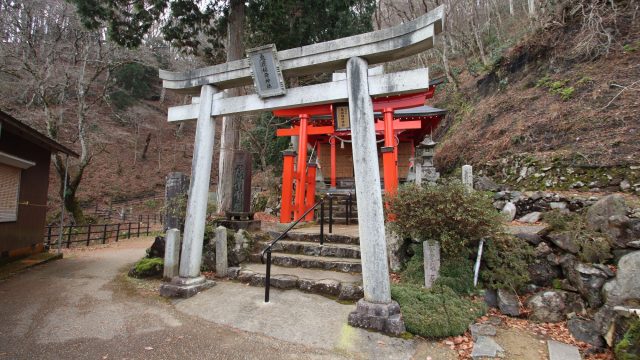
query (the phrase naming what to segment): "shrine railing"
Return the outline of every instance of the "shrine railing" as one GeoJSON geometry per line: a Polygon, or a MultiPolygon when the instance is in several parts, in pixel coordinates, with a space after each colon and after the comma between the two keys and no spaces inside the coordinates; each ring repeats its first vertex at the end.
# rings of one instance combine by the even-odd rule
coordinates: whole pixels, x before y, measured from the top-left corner
{"type": "Polygon", "coordinates": [[[264,265],[266,256],[266,264],[265,287],[265,303],[269,302],[270,281],[271,265],[271,254],[273,246],[279,241],[287,236],[290,231],[311,212],[319,206],[321,214],[320,219],[320,245],[323,245],[324,239],[324,206],[325,198],[322,198],[300,216],[294,222],[289,225],[287,229],[268,245],[261,253],[261,261],[264,265]]]}

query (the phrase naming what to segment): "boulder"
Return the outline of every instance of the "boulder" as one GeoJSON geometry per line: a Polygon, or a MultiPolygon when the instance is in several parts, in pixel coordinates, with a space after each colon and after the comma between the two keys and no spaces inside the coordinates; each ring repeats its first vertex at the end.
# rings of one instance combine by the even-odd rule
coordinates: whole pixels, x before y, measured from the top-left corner
{"type": "Polygon", "coordinates": [[[546,242],[542,242],[536,246],[534,250],[534,256],[537,257],[543,257],[548,255],[552,253],[552,250],[546,242]]]}
{"type": "Polygon", "coordinates": [[[603,271],[593,266],[575,260],[575,257],[570,257],[561,263],[563,273],[572,285],[575,286],[578,291],[587,302],[591,308],[599,308],[603,303],[601,293],[602,288],[608,278],[607,274],[603,271]]]}
{"type": "Polygon", "coordinates": [[[476,190],[483,191],[498,191],[500,188],[500,186],[490,178],[486,176],[480,176],[476,178],[474,187],[476,190]]]}
{"type": "Polygon", "coordinates": [[[560,248],[575,255],[581,249],[577,241],[574,233],[570,231],[563,231],[561,232],[554,232],[547,235],[547,238],[554,244],[560,248]]]}
{"type": "Polygon", "coordinates": [[[495,289],[486,289],[484,293],[484,300],[488,307],[497,308],[498,308],[498,304],[497,293],[495,289]]]}
{"type": "Polygon", "coordinates": [[[532,283],[539,286],[547,286],[551,285],[552,281],[557,278],[561,276],[561,270],[559,266],[555,265],[550,262],[545,258],[538,258],[528,265],[528,272],[532,283]]]}
{"type": "Polygon", "coordinates": [[[613,216],[626,216],[627,209],[627,205],[623,196],[618,194],[614,194],[603,197],[590,207],[588,209],[586,214],[587,220],[587,226],[591,229],[613,236],[615,235],[610,228],[609,219],[613,216]]]}
{"type": "Polygon", "coordinates": [[[519,233],[515,234],[515,236],[520,239],[527,241],[529,244],[534,245],[538,245],[543,240],[541,236],[537,234],[525,233],[519,233]]]}
{"type": "Polygon", "coordinates": [[[150,248],[148,250],[148,255],[146,255],[150,258],[164,258],[165,250],[165,238],[161,236],[157,236],[154,241],[150,248]]]}
{"type": "Polygon", "coordinates": [[[574,338],[580,341],[585,342],[599,348],[605,347],[606,344],[599,330],[595,321],[591,320],[587,320],[576,318],[567,321],[567,326],[569,331],[574,338]]]}
{"type": "Polygon", "coordinates": [[[604,299],[609,306],[621,305],[629,300],[636,300],[640,301],[640,272],[640,251],[635,251],[622,257],[619,262],[616,277],[605,284],[603,290],[604,299]]]}
{"type": "Polygon", "coordinates": [[[519,222],[530,223],[535,223],[539,221],[540,221],[542,214],[541,212],[536,211],[530,213],[523,216],[518,219],[519,222]]]}
{"type": "Polygon", "coordinates": [[[498,307],[503,314],[511,316],[519,316],[520,314],[519,300],[515,292],[503,289],[497,289],[497,299],[498,307]]]}
{"type": "Polygon", "coordinates": [[[531,309],[530,319],[539,322],[557,322],[565,320],[565,316],[567,312],[563,292],[559,290],[550,290],[546,291],[543,291],[531,297],[527,302],[528,307],[531,309]]]}
{"type": "Polygon", "coordinates": [[[501,211],[506,221],[513,221],[515,218],[517,210],[516,206],[511,202],[507,202],[501,211]]]}
{"type": "Polygon", "coordinates": [[[576,315],[587,316],[586,305],[580,294],[571,291],[567,291],[563,293],[564,297],[566,313],[568,318],[576,315]]]}

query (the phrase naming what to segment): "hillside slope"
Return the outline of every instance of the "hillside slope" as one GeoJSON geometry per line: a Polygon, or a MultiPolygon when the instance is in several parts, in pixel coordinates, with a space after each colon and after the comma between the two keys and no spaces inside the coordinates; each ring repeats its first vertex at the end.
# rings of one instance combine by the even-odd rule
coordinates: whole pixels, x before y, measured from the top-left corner
{"type": "Polygon", "coordinates": [[[460,93],[448,93],[437,105],[452,111],[440,129],[436,161],[441,170],[446,172],[466,163],[475,165],[500,181],[530,188],[558,188],[581,187],[580,181],[590,188],[616,187],[625,179],[632,185],[640,181],[640,135],[640,25],[629,16],[617,20],[616,42],[611,46],[609,54],[596,59],[572,58],[571,54],[579,44],[581,27],[577,20],[567,20],[565,24],[553,23],[533,34],[506,52],[487,74],[473,78],[467,71],[462,74],[460,93]]]}

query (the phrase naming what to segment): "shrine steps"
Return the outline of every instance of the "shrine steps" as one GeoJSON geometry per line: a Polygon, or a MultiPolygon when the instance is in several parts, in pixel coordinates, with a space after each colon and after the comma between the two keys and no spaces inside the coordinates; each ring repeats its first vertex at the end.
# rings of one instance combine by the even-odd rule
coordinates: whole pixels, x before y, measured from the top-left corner
{"type": "MultiPolygon", "coordinates": [[[[354,301],[363,297],[362,280],[360,274],[353,274],[314,269],[292,268],[274,265],[271,266],[271,287],[282,290],[297,290],[316,294],[339,300],[354,301]]],[[[265,265],[254,263],[245,264],[240,268],[230,268],[229,277],[251,286],[264,287],[265,283],[265,265]]]]}
{"type": "MultiPolygon", "coordinates": [[[[292,232],[273,246],[272,251],[271,286],[275,288],[286,290],[293,289],[314,293],[341,300],[356,300],[363,297],[359,241],[358,237],[334,234],[325,234],[324,243],[320,245],[320,235],[312,232],[306,232],[304,228],[299,232],[292,232]]],[[[265,280],[266,266],[260,262],[261,252],[250,255],[250,263],[230,271],[230,277],[253,286],[264,286],[265,280]]],[[[264,250],[269,242],[261,242],[259,248],[264,250]]],[[[272,232],[271,236],[275,239],[280,233],[272,232]]]]}

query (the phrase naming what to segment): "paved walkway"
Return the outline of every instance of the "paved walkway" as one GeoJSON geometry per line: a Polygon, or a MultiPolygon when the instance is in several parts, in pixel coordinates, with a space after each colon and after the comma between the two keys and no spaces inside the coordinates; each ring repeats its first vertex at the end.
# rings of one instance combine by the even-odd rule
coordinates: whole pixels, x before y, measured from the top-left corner
{"type": "Polygon", "coordinates": [[[284,292],[273,290],[271,305],[262,303],[263,289],[222,281],[215,287],[190,299],[170,302],[152,294],[142,297],[122,275],[130,265],[142,256],[153,239],[147,239],[123,241],[108,248],[66,253],[64,259],[33,268],[0,282],[0,359],[265,359],[277,359],[406,358],[446,358],[447,350],[436,344],[391,338],[346,326],[346,315],[355,306],[340,304],[332,300],[295,291],[284,292]]]}
{"type": "Polygon", "coordinates": [[[144,255],[144,249],[150,245],[151,238],[140,241],[125,241],[111,248],[80,252],[76,255],[66,255],[64,259],[28,270],[0,283],[0,359],[239,359],[334,359],[337,354],[326,351],[237,330],[184,314],[159,297],[142,297],[133,292],[119,276],[129,265],[144,255]]]}

